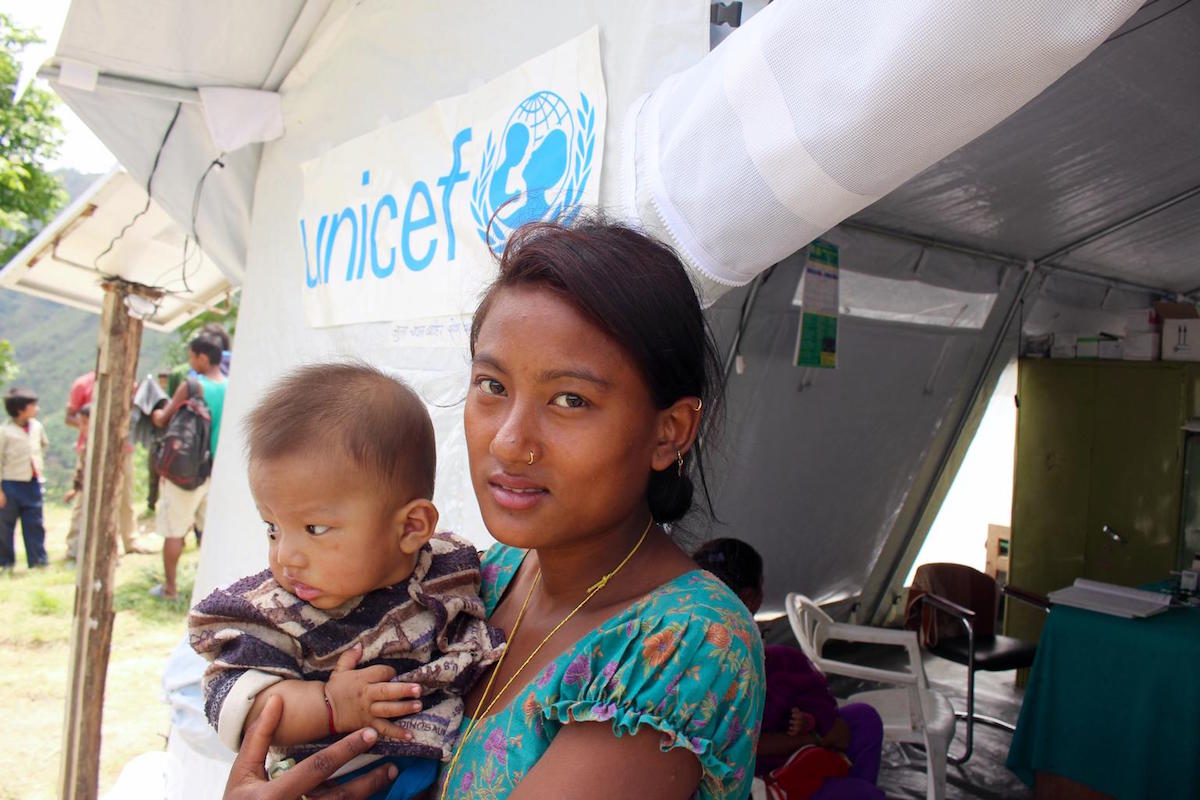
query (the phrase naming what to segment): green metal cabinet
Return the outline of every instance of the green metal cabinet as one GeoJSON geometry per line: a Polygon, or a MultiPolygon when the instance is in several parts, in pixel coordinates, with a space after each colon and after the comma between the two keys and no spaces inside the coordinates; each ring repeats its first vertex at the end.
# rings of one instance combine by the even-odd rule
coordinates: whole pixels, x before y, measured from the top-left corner
{"type": "MultiPolygon", "coordinates": [[[[1165,578],[1179,560],[1184,425],[1191,414],[1198,365],[1166,362],[1021,360],[1018,372],[1018,411],[1009,578],[1013,585],[1043,593],[1069,585],[1079,576],[1132,586],[1165,578]],[[1117,542],[1105,526],[1121,538],[1117,542]]],[[[1011,635],[1036,642],[1045,616],[1020,604],[1009,604],[1005,630],[1011,635]]]]}

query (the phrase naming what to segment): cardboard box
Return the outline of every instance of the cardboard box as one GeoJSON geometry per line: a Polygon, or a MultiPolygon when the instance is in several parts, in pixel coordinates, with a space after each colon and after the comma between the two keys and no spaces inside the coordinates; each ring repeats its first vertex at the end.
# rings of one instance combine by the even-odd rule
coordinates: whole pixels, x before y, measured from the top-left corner
{"type": "Polygon", "coordinates": [[[1161,359],[1167,361],[1200,361],[1200,319],[1164,319],[1161,340],[1161,359]]]}
{"type": "Polygon", "coordinates": [[[1007,583],[1007,577],[1009,570],[1009,550],[1011,535],[1011,527],[992,524],[988,524],[988,534],[986,544],[985,572],[1003,585],[1007,583]]]}
{"type": "Polygon", "coordinates": [[[1122,343],[1122,360],[1149,361],[1158,360],[1160,352],[1160,337],[1159,333],[1135,332],[1126,336],[1122,343]]]}
{"type": "Polygon", "coordinates": [[[1099,357],[1099,347],[1100,341],[1099,337],[1082,336],[1077,339],[1076,352],[1076,357],[1082,359],[1095,359],[1099,357]]]}
{"type": "Polygon", "coordinates": [[[1157,332],[1159,322],[1158,317],[1153,308],[1141,309],[1123,312],[1122,317],[1124,324],[1125,335],[1141,332],[1157,332]]]}
{"type": "Polygon", "coordinates": [[[1154,309],[1161,321],[1161,359],[1171,361],[1200,361],[1200,314],[1192,303],[1157,303],[1154,309]]]}
{"type": "Polygon", "coordinates": [[[1123,350],[1122,341],[1118,339],[1101,339],[1098,344],[1098,357],[1102,359],[1123,359],[1123,350]]]}
{"type": "Polygon", "coordinates": [[[1053,359],[1072,359],[1076,357],[1077,349],[1077,334],[1054,333],[1049,356],[1053,359]]]}

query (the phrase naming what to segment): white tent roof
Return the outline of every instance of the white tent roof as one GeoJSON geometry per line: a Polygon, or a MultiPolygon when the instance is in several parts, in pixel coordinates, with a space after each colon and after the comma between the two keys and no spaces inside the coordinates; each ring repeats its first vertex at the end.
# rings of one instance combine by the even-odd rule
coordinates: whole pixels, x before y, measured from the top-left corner
{"type": "MultiPolygon", "coordinates": [[[[1200,200],[1200,5],[1174,0],[1148,3],[1084,61],[1013,116],[829,232],[843,248],[843,267],[860,273],[991,295],[983,328],[962,330],[845,317],[839,333],[840,364],[837,373],[799,376],[789,364],[796,316],[790,302],[799,265],[787,260],[761,286],[728,294],[712,312],[724,347],[737,340],[748,369],[732,378],[727,457],[744,467],[717,477],[717,510],[731,532],[754,541],[768,556],[775,595],[796,588],[818,597],[866,592],[869,606],[879,606],[914,550],[1004,360],[1014,349],[1017,328],[1069,324],[1064,308],[1078,307],[1084,317],[1149,304],[1158,292],[1197,295],[1200,200]],[[755,312],[743,320],[742,302],[757,291],[755,312]]],[[[95,93],[58,84],[54,87],[139,181],[145,179],[160,148],[164,155],[154,194],[175,219],[189,220],[199,180],[216,157],[194,89],[205,84],[278,89],[299,59],[330,45],[353,4],[329,1],[217,2],[193,7],[104,0],[74,0],[50,74],[72,58],[97,66],[101,74],[95,93]],[[180,120],[164,146],[162,137],[179,102],[180,120]]],[[[244,280],[262,146],[254,145],[223,157],[226,166],[203,184],[196,227],[205,248],[232,281],[244,280]]],[[[434,70],[413,98],[382,97],[381,121],[463,89],[434,70]]],[[[436,42],[393,56],[398,62],[439,64],[436,42]]],[[[462,35],[486,41],[484,28],[500,22],[465,15],[462,35]]],[[[362,110],[326,147],[372,128],[362,110]]],[[[413,28],[432,23],[440,12],[412,6],[406,24],[413,28]]],[[[328,115],[342,113],[362,100],[328,93],[328,115]]],[[[302,130],[297,154],[319,152],[321,134],[302,130]]],[[[356,42],[384,60],[383,40],[359,33],[356,42]]],[[[323,92],[345,76],[305,74],[323,92]]],[[[323,68],[340,69],[337,61],[314,58],[323,68]]],[[[319,129],[312,117],[288,120],[319,129]]],[[[505,35],[522,35],[515,22],[505,35]]]]}
{"type": "MultiPolygon", "coordinates": [[[[803,261],[795,255],[712,307],[710,317],[733,364],[723,448],[710,452],[717,525],[708,532],[747,538],[767,556],[769,601],[793,589],[821,599],[862,595],[867,611],[887,609],[889,590],[902,579],[1021,328],[1100,324],[1115,311],[1148,305],[1158,293],[1197,289],[1197,189],[1200,185],[1200,5],[1183,0],[1151,0],[1085,60],[1012,116],[825,235],[841,247],[842,268],[861,276],[838,327],[839,367],[834,371],[798,370],[790,363],[798,316],[792,301],[803,261]],[[895,280],[972,309],[967,326],[920,319],[921,293],[904,309],[895,280]]],[[[161,155],[153,194],[173,218],[191,224],[221,270],[245,290],[223,440],[238,439],[237,423],[269,380],[298,361],[367,353],[403,373],[429,398],[439,444],[438,507],[471,535],[479,525],[462,454],[460,348],[423,349],[387,323],[307,329],[294,277],[305,272],[296,229],[304,163],[347,141],[462,93],[597,25],[609,108],[600,200],[618,197],[623,117],[640,95],[700,61],[722,64],[749,36],[732,36],[705,58],[703,5],[690,0],[646,4],[628,0],[509,3],[483,10],[466,0],[428,4],[310,0],[149,4],[128,0],[74,0],[54,61],[43,73],[52,77],[78,60],[98,69],[95,92],[57,82],[54,87],[140,182],[161,155]],[[210,85],[281,91],[287,131],[280,140],[227,153],[201,187],[201,179],[220,154],[210,138],[196,88],[210,85]]],[[[982,56],[969,73],[1015,102],[1023,79],[1041,88],[1096,44],[1078,29],[1112,30],[1137,0],[1075,6],[1072,20],[1050,19],[1040,4],[1024,3],[1030,14],[952,4],[773,3],[763,17],[812,13],[836,30],[840,14],[915,15],[910,37],[966,37],[982,56]]],[[[846,168],[827,184],[844,204],[874,193],[880,173],[902,174],[902,125],[877,135],[835,118],[847,109],[818,103],[805,145],[814,164],[846,168]]],[[[915,48],[903,37],[865,53],[833,81],[806,72],[811,100],[830,88],[861,92],[846,107],[923,131],[943,123],[888,95],[894,62],[932,85],[946,48],[915,48]]],[[[222,447],[214,476],[206,548],[197,583],[203,590],[261,565],[263,545],[245,534],[254,517],[238,448],[222,447]]],[[[764,125],[750,137],[704,140],[704,148],[674,150],[697,179],[750,154],[743,144],[790,142],[788,125],[764,125]]],[[[802,37],[794,25],[776,50],[762,49],[747,63],[775,89],[802,37]]],[[[693,191],[694,211],[740,232],[757,220],[761,240],[776,232],[743,206],[731,211],[693,191]]],[[[960,80],[954,97],[989,125],[1015,107],[960,80]]],[[[837,47],[865,47],[861,30],[842,27],[802,55],[837,59],[837,47]]],[[[937,135],[959,144],[980,131],[949,114],[937,135]]],[[[788,107],[782,92],[753,95],[738,111],[788,107]]],[[[668,121],[703,117],[677,92],[668,121]]],[[[784,220],[794,197],[778,181],[769,185],[784,220]]],[[[758,186],[715,199],[754,202],[765,194],[758,186]]],[[[793,159],[754,162],[763,180],[763,165],[799,169],[793,159]]],[[[685,76],[720,94],[703,70],[685,76]]],[[[620,202],[640,206],[642,186],[620,202]]]]}
{"type": "Polygon", "coordinates": [[[86,0],[72,3],[59,41],[55,61],[38,75],[58,79],[61,67],[79,63],[95,66],[100,72],[97,91],[75,88],[55,80],[55,89],[138,182],[147,180],[161,146],[164,156],[155,177],[154,197],[172,217],[190,226],[196,204],[195,227],[207,253],[236,286],[244,276],[250,216],[261,146],[252,145],[221,157],[222,167],[206,178],[198,201],[194,194],[212,161],[222,155],[211,140],[199,104],[198,85],[275,89],[289,72],[330,4],[329,0],[273,0],[251,3],[228,0],[182,5],[86,0]],[[163,139],[179,104],[182,112],[167,142],[163,139]]]}
{"type": "Polygon", "coordinates": [[[170,331],[194,315],[218,304],[232,290],[226,275],[192,242],[185,248],[186,231],[155,202],[149,201],[144,187],[122,170],[115,170],[98,180],[48,225],[0,271],[0,286],[100,314],[104,292],[101,283],[108,276],[159,288],[165,292],[144,324],[156,330],[170,331]]]}
{"type": "Polygon", "coordinates": [[[1147,4],[1082,63],[1000,125],[954,153],[854,217],[853,221],[1012,257],[1051,262],[1068,268],[1168,291],[1200,297],[1200,139],[1200,6],[1172,1],[1147,4]]]}

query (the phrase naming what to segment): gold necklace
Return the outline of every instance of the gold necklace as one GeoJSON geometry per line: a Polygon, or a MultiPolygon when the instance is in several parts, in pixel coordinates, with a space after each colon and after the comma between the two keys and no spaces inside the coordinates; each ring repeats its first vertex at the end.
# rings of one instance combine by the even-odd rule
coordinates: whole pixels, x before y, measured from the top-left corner
{"type": "MultiPolygon", "coordinates": [[[[472,734],[482,718],[486,717],[500,697],[504,695],[516,679],[551,638],[591,600],[628,562],[642,545],[653,523],[652,517],[644,529],[638,541],[620,563],[588,588],[586,597],[546,635],[485,707],[484,703],[490,692],[495,678],[501,669],[508,651],[506,646],[491,674],[467,730],[462,734],[454,755],[449,764],[440,798],[444,800],[453,774],[467,738],[472,734]]],[[[541,578],[542,573],[540,567],[518,613],[508,639],[510,643],[514,640],[534,591],[541,578]]]]}

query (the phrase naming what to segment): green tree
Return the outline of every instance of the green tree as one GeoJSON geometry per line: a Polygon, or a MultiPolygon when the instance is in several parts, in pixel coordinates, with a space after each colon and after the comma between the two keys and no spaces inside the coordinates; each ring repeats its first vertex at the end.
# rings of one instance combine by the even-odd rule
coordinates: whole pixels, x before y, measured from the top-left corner
{"type": "Polygon", "coordinates": [[[62,125],[55,112],[58,99],[49,91],[36,85],[28,88],[18,102],[13,103],[13,91],[20,75],[18,57],[27,45],[41,41],[33,32],[16,27],[8,15],[0,13],[0,184],[0,264],[7,263],[66,202],[67,195],[58,178],[46,171],[45,164],[56,156],[62,139],[62,125]]]}
{"type": "Polygon", "coordinates": [[[0,386],[15,378],[19,371],[16,361],[14,351],[12,345],[8,340],[0,339],[0,386]]]}
{"type": "Polygon", "coordinates": [[[226,299],[224,307],[206,311],[186,321],[177,328],[174,334],[174,341],[168,351],[167,356],[168,362],[177,366],[187,362],[188,345],[201,331],[207,324],[216,323],[222,326],[232,339],[235,333],[240,301],[240,293],[235,293],[226,299]]]}

